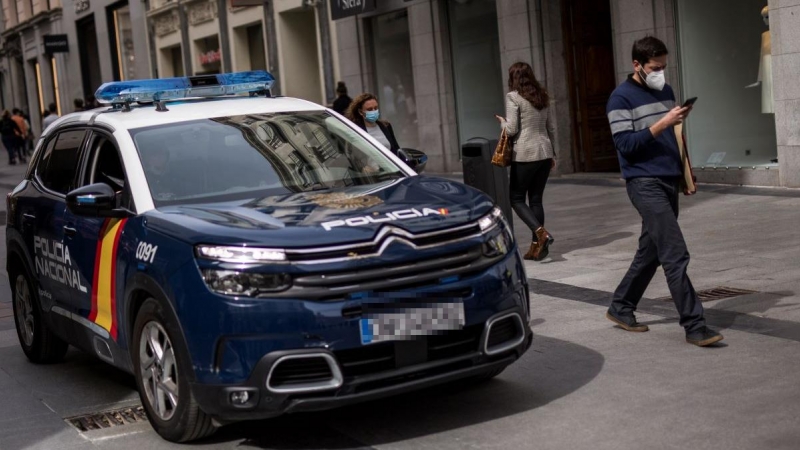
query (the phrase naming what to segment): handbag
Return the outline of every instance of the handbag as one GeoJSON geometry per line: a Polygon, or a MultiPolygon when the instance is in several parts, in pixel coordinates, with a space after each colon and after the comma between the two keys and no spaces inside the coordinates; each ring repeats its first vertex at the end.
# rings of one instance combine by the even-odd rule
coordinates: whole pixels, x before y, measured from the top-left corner
{"type": "Polygon", "coordinates": [[[678,144],[681,161],[683,175],[680,184],[685,195],[693,195],[697,192],[696,179],[693,173],[691,163],[686,144],[685,136],[682,129],[682,124],[678,123],[674,128],[675,133],[678,144]]]}
{"type": "Polygon", "coordinates": [[[511,163],[512,159],[513,145],[512,141],[508,137],[508,136],[504,127],[501,133],[499,140],[492,157],[491,163],[496,166],[501,167],[508,167],[511,163]]]}

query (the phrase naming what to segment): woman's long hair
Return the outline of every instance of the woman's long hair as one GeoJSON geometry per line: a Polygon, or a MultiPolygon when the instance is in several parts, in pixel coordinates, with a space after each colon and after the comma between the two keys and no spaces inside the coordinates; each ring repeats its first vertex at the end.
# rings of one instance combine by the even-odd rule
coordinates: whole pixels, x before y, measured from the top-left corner
{"type": "Polygon", "coordinates": [[[360,112],[363,106],[367,101],[372,100],[378,101],[374,95],[370,93],[362,93],[353,100],[348,107],[345,113],[345,117],[362,128],[367,128],[363,117],[360,112]]]}
{"type": "Polygon", "coordinates": [[[521,96],[527,100],[538,110],[548,107],[550,100],[547,92],[536,79],[531,66],[523,62],[516,62],[509,69],[508,87],[510,91],[517,91],[521,96]]]}

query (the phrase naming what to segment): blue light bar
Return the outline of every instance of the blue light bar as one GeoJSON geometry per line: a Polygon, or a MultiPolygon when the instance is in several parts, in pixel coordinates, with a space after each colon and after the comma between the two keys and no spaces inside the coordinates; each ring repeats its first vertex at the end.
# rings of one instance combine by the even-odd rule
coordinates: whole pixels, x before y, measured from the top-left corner
{"type": "Polygon", "coordinates": [[[253,71],[211,75],[157,79],[135,80],[105,83],[99,87],[95,94],[95,98],[101,103],[121,104],[133,102],[149,102],[197,97],[210,97],[266,91],[271,88],[275,80],[271,74],[262,70],[253,71]]]}

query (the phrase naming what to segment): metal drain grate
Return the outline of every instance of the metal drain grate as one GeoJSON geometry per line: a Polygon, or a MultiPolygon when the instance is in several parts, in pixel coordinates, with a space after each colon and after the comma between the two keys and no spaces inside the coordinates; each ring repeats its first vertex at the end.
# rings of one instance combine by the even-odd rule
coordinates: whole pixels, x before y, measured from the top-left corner
{"type": "MultiPolygon", "coordinates": [[[[756,293],[759,291],[748,290],[728,287],[715,287],[715,288],[698,291],[697,292],[698,297],[701,302],[706,302],[729,298],[756,293]]],[[[665,301],[672,301],[672,296],[658,298],[658,300],[665,301]]]]}
{"type": "Polygon", "coordinates": [[[142,422],[148,421],[146,414],[142,406],[126,408],[98,413],[88,414],[65,419],[72,426],[82,432],[108,428],[142,422]]]}

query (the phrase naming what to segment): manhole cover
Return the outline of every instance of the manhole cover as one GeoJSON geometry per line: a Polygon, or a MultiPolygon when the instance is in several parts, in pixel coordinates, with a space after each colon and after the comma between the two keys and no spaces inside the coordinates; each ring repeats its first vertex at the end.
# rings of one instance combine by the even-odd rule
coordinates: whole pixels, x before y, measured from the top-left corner
{"type": "Polygon", "coordinates": [[[93,413],[64,419],[72,426],[82,432],[107,428],[148,421],[143,406],[138,406],[97,413],[93,413]]]}
{"type": "MultiPolygon", "coordinates": [[[[743,295],[757,293],[756,291],[727,287],[715,287],[715,288],[697,291],[698,298],[702,302],[712,301],[717,300],[735,297],[743,295]]],[[[659,298],[658,300],[665,301],[672,301],[672,296],[659,298]]]]}

